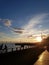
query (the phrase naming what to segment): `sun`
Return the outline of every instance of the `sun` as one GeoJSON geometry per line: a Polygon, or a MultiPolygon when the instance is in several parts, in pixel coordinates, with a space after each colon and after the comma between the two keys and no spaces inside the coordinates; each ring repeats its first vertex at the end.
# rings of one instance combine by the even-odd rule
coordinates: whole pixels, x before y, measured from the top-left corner
{"type": "Polygon", "coordinates": [[[40,37],[36,37],[36,41],[39,42],[43,41],[42,40],[42,38],[40,37]]]}

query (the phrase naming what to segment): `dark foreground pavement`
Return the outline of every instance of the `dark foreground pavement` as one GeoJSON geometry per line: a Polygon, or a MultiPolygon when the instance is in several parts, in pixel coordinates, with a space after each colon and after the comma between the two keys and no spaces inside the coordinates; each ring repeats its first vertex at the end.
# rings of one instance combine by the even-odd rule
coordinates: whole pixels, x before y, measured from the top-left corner
{"type": "Polygon", "coordinates": [[[37,60],[39,56],[45,49],[43,48],[35,47],[37,48],[32,48],[23,50],[11,52],[2,54],[0,54],[0,65],[33,65],[37,60]]]}

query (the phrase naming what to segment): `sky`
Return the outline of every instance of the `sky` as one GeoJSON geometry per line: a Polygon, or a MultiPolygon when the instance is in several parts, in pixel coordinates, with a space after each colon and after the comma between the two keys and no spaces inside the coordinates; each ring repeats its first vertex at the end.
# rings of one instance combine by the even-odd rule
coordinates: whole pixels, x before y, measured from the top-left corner
{"type": "Polygon", "coordinates": [[[0,0],[0,41],[10,41],[8,40],[15,41],[19,41],[20,43],[20,39],[22,41],[26,41],[27,38],[27,42],[28,41],[33,41],[35,35],[40,35],[42,31],[43,34],[47,34],[48,36],[49,32],[49,0],[0,0]],[[28,38],[32,37],[33,38],[29,39],[28,38]]]}

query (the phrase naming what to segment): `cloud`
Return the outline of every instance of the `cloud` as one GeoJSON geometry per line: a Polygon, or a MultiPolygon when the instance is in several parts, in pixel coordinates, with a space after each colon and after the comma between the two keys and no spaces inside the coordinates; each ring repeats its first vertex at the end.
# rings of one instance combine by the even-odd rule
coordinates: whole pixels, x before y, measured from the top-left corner
{"type": "MultiPolygon", "coordinates": [[[[11,28],[12,23],[11,25],[11,20],[7,19],[1,19],[0,17],[0,21],[3,22],[4,26],[9,27],[9,30],[12,31],[14,32],[12,33],[18,33],[19,34],[23,33],[23,29],[22,28],[12,27],[11,28]]],[[[0,27],[1,29],[1,25],[0,27]]]]}
{"type": "Polygon", "coordinates": [[[49,34],[49,29],[45,29],[44,31],[43,29],[43,33],[49,34]]]}
{"type": "Polygon", "coordinates": [[[16,33],[20,33],[19,34],[23,33],[23,30],[25,29],[15,27],[14,26],[11,30],[16,33]]]}
{"type": "MultiPolygon", "coordinates": [[[[38,14],[40,15],[36,15],[32,18],[24,25],[20,28],[14,27],[12,27],[11,20],[7,19],[0,19],[0,21],[2,21],[4,25],[4,26],[9,27],[9,30],[13,32],[10,34],[15,34],[15,36],[20,37],[18,38],[23,37],[24,38],[25,37],[29,37],[27,36],[32,37],[34,35],[42,33],[41,32],[41,30],[43,26],[44,25],[40,24],[44,22],[46,18],[49,14],[38,14]],[[37,26],[37,27],[36,28],[36,26],[37,26]]],[[[46,31],[47,29],[43,30],[45,31],[46,34],[48,32],[46,31]]],[[[48,20],[49,20],[49,19],[48,18],[48,20]]],[[[49,31],[49,30],[48,30],[48,31],[49,31]]]]}
{"type": "Polygon", "coordinates": [[[11,25],[11,21],[9,20],[5,20],[4,23],[5,26],[10,27],[11,25]]]}
{"type": "Polygon", "coordinates": [[[15,30],[23,30],[25,29],[14,27],[12,28],[15,30]]]}
{"type": "Polygon", "coordinates": [[[39,14],[41,15],[37,15],[33,17],[33,18],[28,21],[28,25],[27,23],[24,27],[24,29],[30,29],[36,25],[42,22],[43,18],[44,18],[48,15],[46,14],[39,14]]]}
{"type": "Polygon", "coordinates": [[[39,26],[37,27],[42,28],[42,25],[41,24],[43,21],[48,15],[49,14],[40,14],[38,15],[37,15],[30,19],[27,24],[22,27],[24,29],[24,33],[21,35],[19,36],[24,36],[22,37],[30,35],[33,34],[31,35],[35,34],[39,34],[39,31],[41,34],[40,30],[37,29],[39,28],[35,28],[38,24],[39,26]]]}
{"type": "MultiPolygon", "coordinates": [[[[17,34],[22,34],[23,33],[23,29],[22,28],[12,27],[12,25],[11,20],[7,19],[1,19],[0,17],[0,21],[3,22],[3,25],[10,28],[7,29],[11,31],[9,32],[14,31],[11,33],[16,35],[17,34]]],[[[1,29],[1,25],[0,27],[1,29]]]]}
{"type": "Polygon", "coordinates": [[[20,34],[24,32],[22,31],[14,31],[15,33],[19,33],[20,34]]]}
{"type": "Polygon", "coordinates": [[[10,27],[12,24],[11,25],[11,20],[7,19],[1,19],[0,17],[0,22],[3,22],[4,26],[10,27]]]}

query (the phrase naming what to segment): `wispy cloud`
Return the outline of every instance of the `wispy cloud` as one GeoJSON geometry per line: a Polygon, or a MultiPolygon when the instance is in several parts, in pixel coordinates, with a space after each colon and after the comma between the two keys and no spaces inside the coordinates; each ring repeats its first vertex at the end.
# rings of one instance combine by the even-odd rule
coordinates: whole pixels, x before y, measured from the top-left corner
{"type": "Polygon", "coordinates": [[[49,29],[46,29],[42,31],[44,32],[42,33],[49,34],[49,29]]]}
{"type": "Polygon", "coordinates": [[[27,36],[33,34],[31,35],[39,33],[41,31],[37,29],[39,28],[35,28],[37,24],[38,25],[40,25],[37,27],[42,28],[42,25],[41,24],[43,21],[48,15],[49,14],[40,14],[33,17],[33,18],[29,20],[27,24],[22,27],[23,29],[24,27],[24,33],[20,36],[27,36]]]}
{"type": "MultiPolygon", "coordinates": [[[[22,28],[14,27],[12,25],[11,20],[7,19],[1,19],[0,17],[0,21],[4,23],[2,24],[8,28],[9,26],[9,30],[12,31],[14,32],[12,33],[16,33],[19,34],[23,33],[23,29],[22,28]]],[[[1,27],[1,26],[0,25],[0,27],[1,27]]]]}
{"type": "Polygon", "coordinates": [[[33,18],[28,21],[28,25],[27,23],[24,27],[24,29],[29,29],[42,22],[42,20],[49,14],[39,14],[41,15],[37,15],[33,17],[33,18]]]}
{"type": "Polygon", "coordinates": [[[13,24],[11,24],[11,20],[7,19],[1,19],[0,17],[0,23],[2,21],[4,25],[5,26],[9,27],[13,24]]]}
{"type": "Polygon", "coordinates": [[[14,31],[15,33],[19,33],[20,34],[24,32],[20,31],[14,31]]]}
{"type": "Polygon", "coordinates": [[[4,23],[4,25],[8,27],[11,26],[11,21],[9,20],[5,20],[4,23]]]}
{"type": "Polygon", "coordinates": [[[12,28],[15,30],[23,30],[25,29],[14,27],[12,28]]]}
{"type": "MultiPolygon", "coordinates": [[[[36,35],[36,34],[38,35],[39,34],[41,33],[41,30],[42,30],[43,26],[41,23],[43,23],[45,19],[49,14],[39,14],[39,15],[35,15],[33,18],[30,19],[27,24],[23,25],[20,29],[19,27],[14,27],[14,26],[12,26],[11,20],[8,19],[0,19],[0,21],[2,21],[5,27],[9,27],[8,30],[10,30],[9,34],[11,34],[10,36],[14,35],[13,36],[15,36],[19,38],[23,37],[24,38],[24,37],[33,37],[33,35],[36,35]],[[12,31],[12,32],[11,32],[12,31]]],[[[49,33],[49,30],[48,29],[43,29],[43,31],[42,31],[43,33],[49,33]],[[43,31],[44,31],[44,32],[43,31]]],[[[25,22],[25,23],[27,23],[25,22]]],[[[1,33],[0,33],[1,34],[1,33]]],[[[3,35],[2,35],[3,36],[3,35]]]]}
{"type": "Polygon", "coordinates": [[[24,32],[22,31],[25,29],[14,27],[11,29],[16,33],[20,34],[24,32]]]}

